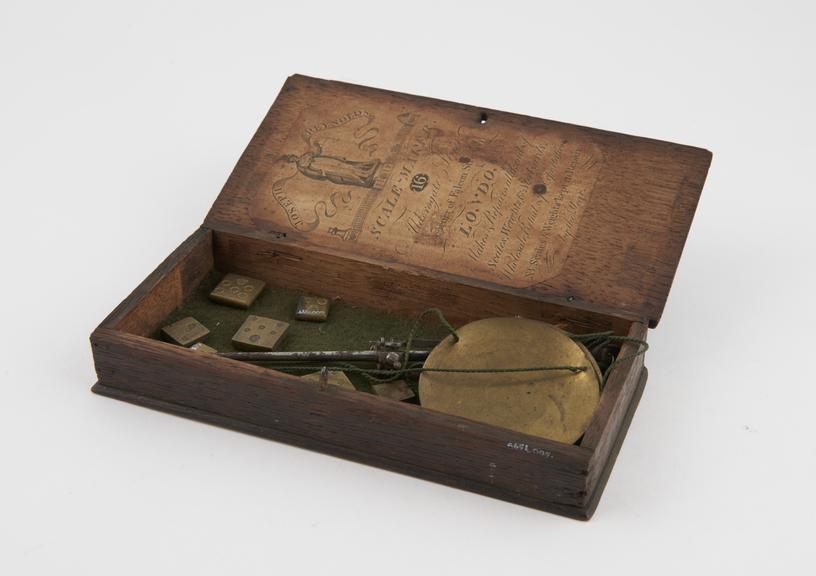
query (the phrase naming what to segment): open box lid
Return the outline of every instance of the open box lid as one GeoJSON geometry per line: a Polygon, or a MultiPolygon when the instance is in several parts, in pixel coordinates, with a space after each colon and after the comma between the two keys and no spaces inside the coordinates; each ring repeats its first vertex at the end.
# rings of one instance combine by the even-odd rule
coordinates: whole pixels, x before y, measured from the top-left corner
{"type": "Polygon", "coordinates": [[[204,221],[212,229],[296,245],[319,251],[598,312],[658,324],[712,157],[703,149],[309,77],[290,76],[204,221]]]}

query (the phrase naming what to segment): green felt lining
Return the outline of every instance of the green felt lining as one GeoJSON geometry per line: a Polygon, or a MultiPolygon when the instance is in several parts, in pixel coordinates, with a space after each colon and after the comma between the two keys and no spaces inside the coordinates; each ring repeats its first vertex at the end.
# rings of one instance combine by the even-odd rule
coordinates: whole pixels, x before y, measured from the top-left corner
{"type": "MultiPolygon", "coordinates": [[[[417,318],[398,315],[367,307],[353,305],[339,299],[332,300],[328,320],[324,322],[312,322],[295,319],[296,305],[305,292],[269,285],[247,310],[214,303],[208,295],[225,274],[214,270],[200,284],[183,303],[163,321],[152,337],[162,340],[160,328],[187,316],[192,316],[211,331],[204,343],[221,352],[236,351],[230,340],[249,314],[272,318],[289,323],[289,328],[279,346],[278,350],[365,350],[369,348],[369,343],[382,337],[406,339],[417,318]]],[[[417,337],[443,339],[449,332],[443,327],[429,318],[418,332],[417,337]]],[[[370,391],[370,385],[364,377],[358,374],[348,375],[358,389],[370,391]]],[[[314,294],[320,296],[331,296],[328,294],[314,294]]]]}

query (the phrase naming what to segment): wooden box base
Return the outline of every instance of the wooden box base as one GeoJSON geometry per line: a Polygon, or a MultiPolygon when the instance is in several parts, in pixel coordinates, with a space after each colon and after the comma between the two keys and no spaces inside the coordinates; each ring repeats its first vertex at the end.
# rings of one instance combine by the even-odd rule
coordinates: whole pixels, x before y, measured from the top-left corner
{"type": "MultiPolygon", "coordinates": [[[[588,519],[595,509],[645,384],[646,373],[641,356],[620,365],[607,381],[593,422],[577,445],[562,444],[350,390],[321,386],[277,371],[195,352],[148,337],[213,268],[257,277],[271,284],[321,293],[329,283],[334,293],[349,302],[413,316],[431,304],[441,307],[454,325],[484,317],[520,315],[557,324],[577,333],[607,329],[638,338],[646,337],[645,324],[528,299],[520,294],[453,282],[443,277],[423,276],[402,268],[349,260],[326,252],[200,228],[175,251],[92,333],[91,341],[99,382],[92,388],[96,393],[225,427],[265,437],[574,518],[588,519]]],[[[626,344],[620,354],[632,353],[632,345],[626,344]]]]}
{"type": "Polygon", "coordinates": [[[525,497],[515,492],[495,489],[489,485],[466,481],[462,478],[435,472],[389,459],[370,455],[325,442],[317,441],[307,436],[291,434],[279,429],[262,426],[189,407],[170,403],[107,386],[99,381],[92,388],[93,393],[198,421],[339,457],[473,492],[529,507],[581,520],[588,520],[595,511],[605,487],[643,392],[647,378],[647,371],[644,367],[607,462],[596,486],[584,507],[568,506],[525,497]]]}

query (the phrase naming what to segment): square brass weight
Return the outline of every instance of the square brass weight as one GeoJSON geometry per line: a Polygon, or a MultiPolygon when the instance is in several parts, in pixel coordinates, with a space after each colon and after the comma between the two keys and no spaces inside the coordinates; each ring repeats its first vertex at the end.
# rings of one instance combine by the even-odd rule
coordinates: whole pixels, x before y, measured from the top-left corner
{"type": "Polygon", "coordinates": [[[202,353],[206,353],[213,354],[217,353],[216,349],[205,344],[201,342],[199,342],[190,347],[191,350],[202,353]]]}
{"type": "MultiPolygon", "coordinates": [[[[329,371],[327,377],[327,383],[351,390],[356,390],[355,386],[349,379],[344,372],[338,371],[329,371]]],[[[309,373],[301,377],[304,379],[316,381],[320,382],[320,372],[309,373]]]]}
{"type": "Polygon", "coordinates": [[[410,386],[403,380],[396,380],[396,381],[377,384],[372,385],[375,395],[395,401],[403,401],[414,397],[415,395],[410,386]]]}
{"type": "Polygon", "coordinates": [[[296,311],[295,316],[298,320],[302,320],[318,322],[323,322],[327,320],[329,308],[329,299],[324,297],[314,296],[307,296],[303,295],[299,300],[296,311]]]}
{"type": "Polygon", "coordinates": [[[168,340],[176,344],[187,347],[196,344],[208,336],[210,332],[205,326],[192,317],[186,317],[162,328],[162,335],[168,340]]]}
{"type": "Polygon", "coordinates": [[[219,283],[209,295],[210,299],[218,303],[246,309],[251,305],[260,294],[265,286],[265,282],[236,274],[228,273],[219,283]]]}
{"type": "Polygon", "coordinates": [[[269,318],[253,315],[249,315],[233,337],[232,342],[235,347],[239,349],[251,351],[271,351],[275,349],[288,329],[289,325],[288,323],[269,318]]]}

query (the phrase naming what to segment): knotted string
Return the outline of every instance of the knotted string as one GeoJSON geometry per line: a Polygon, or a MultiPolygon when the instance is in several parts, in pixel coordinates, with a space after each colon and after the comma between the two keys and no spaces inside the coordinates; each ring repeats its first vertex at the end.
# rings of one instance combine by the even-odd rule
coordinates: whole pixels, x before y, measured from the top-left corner
{"type": "Polygon", "coordinates": [[[638,349],[633,353],[618,357],[605,369],[601,382],[601,388],[602,388],[613,368],[627,361],[638,357],[646,353],[649,348],[648,342],[644,340],[627,336],[621,336],[615,335],[613,331],[600,332],[583,334],[574,334],[567,332],[568,336],[575,341],[584,344],[587,348],[604,347],[612,343],[632,343],[637,345],[638,349]]]}

